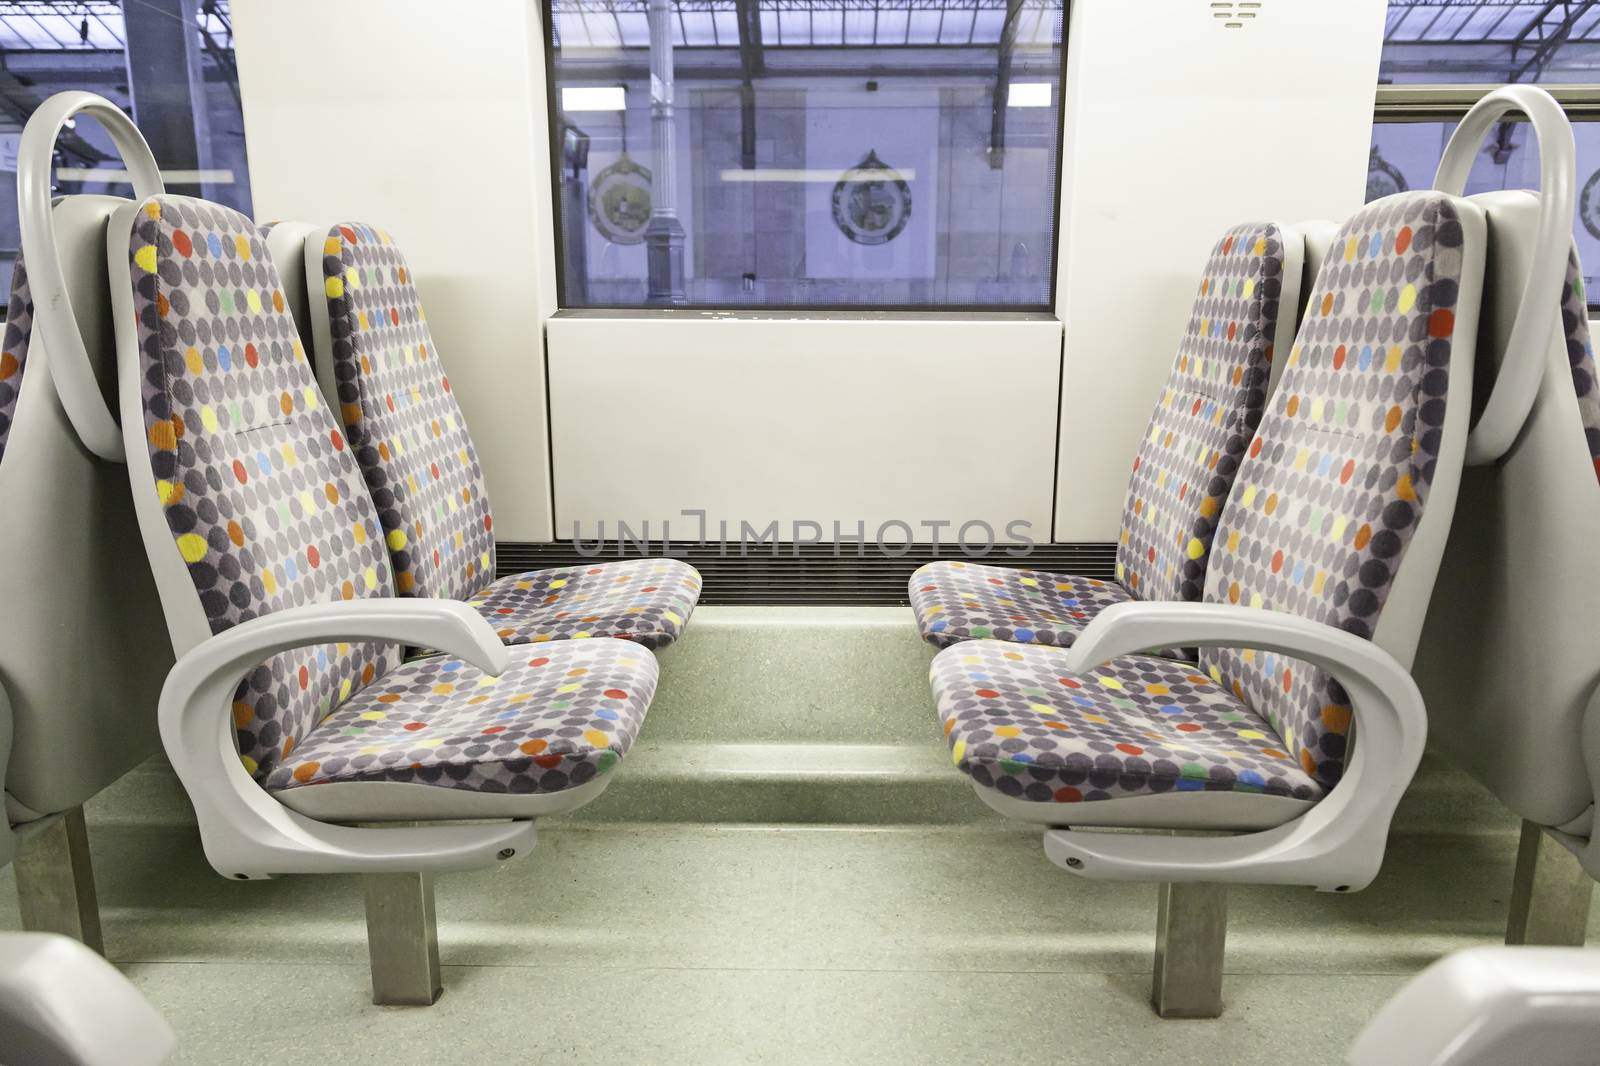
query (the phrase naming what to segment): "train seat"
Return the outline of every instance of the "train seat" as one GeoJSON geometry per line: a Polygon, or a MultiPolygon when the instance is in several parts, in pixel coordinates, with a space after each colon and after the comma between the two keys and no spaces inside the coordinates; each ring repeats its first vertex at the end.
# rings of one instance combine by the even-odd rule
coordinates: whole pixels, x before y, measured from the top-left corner
{"type": "Polygon", "coordinates": [[[666,647],[681,636],[701,592],[700,574],[684,561],[667,558],[608,561],[496,577],[493,520],[477,452],[431,334],[407,260],[388,232],[353,221],[325,228],[293,223],[274,226],[268,242],[279,262],[304,254],[303,271],[312,360],[325,395],[334,403],[377,508],[401,596],[462,598],[489,619],[506,644],[519,644],[592,637],[621,637],[655,650],[666,647]]]}
{"type": "MultiPolygon", "coordinates": [[[[398,599],[382,527],[353,451],[318,389],[264,242],[254,224],[234,210],[186,197],[156,196],[118,210],[107,232],[125,450],[140,529],[179,660],[164,687],[160,712],[163,742],[194,804],[208,858],[220,873],[243,878],[310,871],[409,875],[492,864],[532,848],[533,818],[574,809],[600,795],[630,746],[654,692],[658,667],[648,649],[626,641],[565,641],[534,648],[505,646],[480,614],[456,600],[398,599]],[[403,662],[403,646],[442,650],[403,662]],[[453,819],[511,819],[510,823],[431,824],[453,819]],[[390,821],[422,823],[392,828],[364,825],[390,821]]],[[[378,1002],[429,1003],[439,991],[437,952],[389,984],[378,933],[372,931],[374,994],[378,1002]]],[[[432,902],[402,881],[411,926],[398,933],[401,944],[432,941],[432,902]]],[[[368,892],[369,930],[381,930],[392,907],[368,892]]]]}
{"type": "MultiPolygon", "coordinates": [[[[393,596],[395,586],[377,514],[346,439],[323,403],[283,300],[280,281],[251,222],[234,211],[186,197],[160,197],[118,217],[131,238],[125,274],[133,314],[119,317],[120,344],[124,416],[137,509],[176,646],[184,651],[214,634],[293,608],[393,596]]],[[[310,644],[253,669],[232,704],[240,757],[252,776],[288,802],[336,783],[383,782],[521,798],[522,807],[494,804],[495,814],[526,817],[548,812],[547,795],[590,784],[625,754],[653,691],[657,671],[649,654],[620,643],[576,644],[526,652],[499,677],[444,655],[402,661],[400,648],[382,640],[310,644]]],[[[348,816],[381,821],[382,805],[348,816]]]]}
{"type": "MultiPolygon", "coordinates": [[[[1399,630],[1382,633],[1402,655],[1425,606],[1451,517],[1464,454],[1476,323],[1485,252],[1485,217],[1472,206],[1435,192],[1380,199],[1341,226],[1271,404],[1252,440],[1242,443],[1237,480],[1218,516],[1201,606],[1267,611],[1308,621],[1341,638],[1375,639],[1388,606],[1399,606],[1399,630]]],[[[930,676],[952,755],[986,801],[1011,817],[1054,825],[1234,829],[1271,827],[1297,817],[1340,783],[1352,717],[1351,698],[1327,672],[1302,665],[1284,651],[1203,646],[1196,667],[1138,655],[1084,663],[1060,649],[977,641],[949,647],[934,659],[930,676]]],[[[1107,624],[1126,607],[1101,614],[1107,624]]]]}
{"type": "Polygon", "coordinates": [[[1212,248],[1177,354],[1134,461],[1118,542],[1115,581],[942,559],[919,568],[908,581],[910,601],[921,637],[940,648],[971,639],[993,638],[1016,643],[1069,646],[1091,618],[1112,604],[1142,600],[1200,600],[1216,521],[1232,487],[1242,455],[1261,418],[1273,378],[1275,351],[1286,351],[1296,328],[1309,235],[1300,227],[1249,222],[1230,228],[1212,248]]]}
{"type": "Polygon", "coordinates": [[[1079,877],[1160,883],[1153,999],[1162,1017],[1216,1017],[1220,1010],[1228,883],[1255,882],[1352,892],[1370,884],[1382,863],[1390,823],[1434,724],[1442,747],[1526,818],[1513,909],[1543,936],[1581,934],[1593,885],[1537,855],[1543,833],[1594,869],[1587,829],[1584,715],[1593,695],[1596,660],[1577,621],[1594,614],[1589,582],[1548,560],[1582,558],[1596,518],[1593,382],[1569,229],[1576,195],[1572,126],[1548,92],[1520,84],[1491,90],[1457,124],[1431,189],[1373,201],[1344,224],[1321,271],[1283,375],[1220,518],[1201,603],[1129,602],[1105,608],[1066,650],[985,642],[947,648],[934,658],[930,675],[956,758],[983,799],[1009,817],[1043,823],[1046,857],[1079,877]],[[1541,188],[1460,196],[1483,141],[1509,113],[1526,115],[1538,138],[1541,188]],[[1224,698],[1141,651],[1198,645],[1200,669],[1224,698]],[[1564,914],[1550,920],[1550,895],[1523,889],[1542,880],[1548,887],[1580,881],[1564,914]],[[1283,756],[1312,779],[1303,793],[1286,773],[1263,780],[1259,759],[1283,756]]]}
{"type": "Polygon", "coordinates": [[[119,452],[83,418],[82,393],[90,393],[113,443],[118,441],[100,386],[113,374],[112,321],[105,297],[104,233],[109,216],[127,200],[110,196],[51,197],[54,136],[75,112],[88,110],[105,128],[139,188],[159,187],[155,164],[138,132],[122,112],[87,93],[55,96],[37,111],[17,154],[22,248],[12,276],[0,366],[0,542],[5,545],[0,582],[0,784],[5,811],[0,826],[0,865],[13,860],[23,927],[67,934],[99,950],[102,938],[83,804],[160,749],[155,704],[173,656],[157,622],[154,588],[138,544],[137,525],[119,452]],[[86,649],[95,669],[67,647],[86,649]]]}

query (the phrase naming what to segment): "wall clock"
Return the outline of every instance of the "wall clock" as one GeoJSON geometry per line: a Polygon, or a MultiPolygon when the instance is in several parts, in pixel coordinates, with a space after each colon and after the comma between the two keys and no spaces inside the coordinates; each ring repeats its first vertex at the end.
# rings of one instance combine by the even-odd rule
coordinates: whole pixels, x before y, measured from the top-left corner
{"type": "Polygon", "coordinates": [[[591,183],[588,204],[590,219],[596,230],[609,241],[624,245],[640,244],[651,213],[651,171],[633,160],[624,150],[617,160],[597,172],[591,183]]]}
{"type": "Polygon", "coordinates": [[[870,152],[853,168],[845,173],[834,187],[832,195],[832,215],[836,226],[850,241],[867,246],[884,244],[894,239],[905,229],[911,214],[913,193],[899,172],[879,159],[874,150],[870,152]]]}

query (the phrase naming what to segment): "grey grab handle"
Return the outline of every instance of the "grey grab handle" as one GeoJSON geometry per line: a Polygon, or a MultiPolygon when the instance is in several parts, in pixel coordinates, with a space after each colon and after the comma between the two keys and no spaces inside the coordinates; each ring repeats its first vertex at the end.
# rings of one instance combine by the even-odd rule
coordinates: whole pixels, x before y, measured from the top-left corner
{"type": "Polygon", "coordinates": [[[52,95],[31,116],[23,132],[18,153],[18,203],[22,250],[34,304],[33,328],[48,350],[51,375],[66,415],[86,448],[105,461],[124,461],[123,439],[117,420],[104,400],[73,312],[56,240],[51,183],[54,149],[59,134],[73,116],[81,113],[95,118],[109,134],[129,172],[136,201],[165,191],[156,161],[138,128],[118,107],[96,93],[69,91],[52,95]]]}
{"type": "Polygon", "coordinates": [[[1576,194],[1575,144],[1571,126],[1557,101],[1547,92],[1529,84],[1503,86],[1485,95],[1459,123],[1445,150],[1434,181],[1436,190],[1461,196],[1477,152],[1492,127],[1513,111],[1527,116],[1538,139],[1541,183],[1534,260],[1519,302],[1495,385],[1485,408],[1469,433],[1465,461],[1470,465],[1493,464],[1510,449],[1530,414],[1545,367],[1545,354],[1556,324],[1570,246],[1576,194]]]}

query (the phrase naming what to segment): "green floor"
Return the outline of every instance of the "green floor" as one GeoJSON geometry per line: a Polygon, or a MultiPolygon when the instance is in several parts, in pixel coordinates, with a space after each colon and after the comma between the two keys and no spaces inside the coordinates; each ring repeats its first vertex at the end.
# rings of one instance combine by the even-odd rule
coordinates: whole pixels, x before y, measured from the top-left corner
{"type": "MultiPolygon", "coordinates": [[[[1352,1035],[1406,977],[1449,950],[1500,940],[1515,848],[1514,822],[1466,779],[1430,761],[1404,805],[1384,873],[1364,894],[1331,897],[1306,890],[1242,887],[1233,891],[1225,1017],[1213,1022],[1159,1022],[1147,1006],[1155,889],[1076,880],[1045,861],[1037,834],[992,817],[944,760],[921,675],[926,659],[900,612],[706,610],[664,665],[663,691],[617,785],[583,815],[545,827],[534,855],[493,870],[440,877],[437,910],[447,992],[433,1009],[374,1008],[368,1003],[360,887],[354,878],[304,877],[243,884],[222,880],[206,867],[181,790],[156,759],[90,804],[90,826],[109,954],[173,1021],[185,1063],[685,1062],[1152,1063],[1338,1063],[1352,1035]]],[[[15,899],[8,878],[0,879],[0,927],[16,926],[15,899]]]]}

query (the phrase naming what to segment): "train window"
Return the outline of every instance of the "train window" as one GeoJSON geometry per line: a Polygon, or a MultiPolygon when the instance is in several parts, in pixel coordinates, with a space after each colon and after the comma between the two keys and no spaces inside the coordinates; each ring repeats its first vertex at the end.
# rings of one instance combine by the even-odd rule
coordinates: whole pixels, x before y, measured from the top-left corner
{"type": "MultiPolygon", "coordinates": [[[[0,5],[0,172],[0,294],[9,292],[11,272],[20,244],[16,205],[16,159],[21,129],[36,106],[61,90],[86,90],[104,96],[134,116],[161,166],[169,191],[203,196],[250,214],[251,204],[228,0],[145,0],[125,5],[114,0],[63,3],[46,0],[21,0],[0,5]]],[[[128,195],[122,163],[105,132],[91,119],[83,118],[59,139],[54,185],[61,194],[95,192],[128,195]]]]}
{"type": "Polygon", "coordinates": [[[1050,308],[1058,221],[1064,0],[546,0],[562,306],[573,308],[688,305],[705,307],[1050,308]]]}
{"type": "MultiPolygon", "coordinates": [[[[1482,94],[1497,85],[1520,82],[1540,83],[1555,95],[1573,121],[1578,154],[1580,201],[1574,232],[1593,312],[1600,308],[1600,176],[1600,2],[1549,3],[1545,0],[1389,0],[1366,190],[1367,200],[1410,188],[1429,187],[1454,124],[1482,94]]],[[[1493,189],[1538,187],[1537,147],[1526,124],[1502,123],[1473,168],[1466,190],[1469,194],[1493,189]]]]}
{"type": "Polygon", "coordinates": [[[1588,0],[1551,3],[1546,0],[1389,0],[1380,75],[1381,83],[1498,84],[1517,82],[1582,83],[1600,81],[1600,4],[1588,0]]]}

